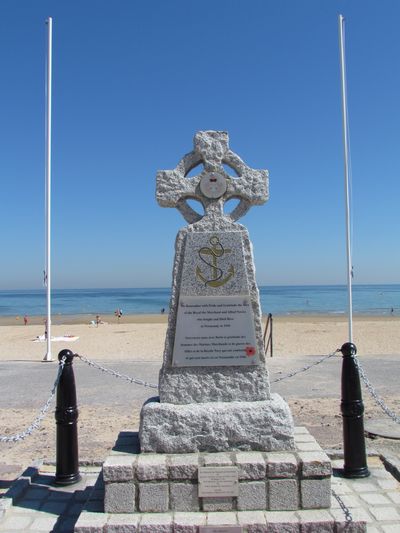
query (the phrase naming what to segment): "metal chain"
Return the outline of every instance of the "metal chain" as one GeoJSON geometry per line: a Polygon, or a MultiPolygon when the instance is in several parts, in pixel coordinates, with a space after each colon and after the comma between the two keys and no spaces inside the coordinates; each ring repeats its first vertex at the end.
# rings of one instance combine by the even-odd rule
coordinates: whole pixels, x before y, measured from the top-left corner
{"type": "Polygon", "coordinates": [[[335,498],[339,504],[341,508],[344,513],[347,524],[353,521],[353,518],[351,513],[349,509],[344,503],[343,501],[337,493],[332,489],[332,494],[335,498]]]}
{"type": "Polygon", "coordinates": [[[101,371],[112,375],[119,378],[124,379],[132,383],[138,384],[147,387],[151,388],[158,389],[158,385],[147,382],[138,378],[131,377],[125,374],[120,373],[114,370],[106,368],[95,362],[90,360],[84,356],[77,354],[73,354],[77,357],[90,366],[95,368],[101,371]]]}
{"type": "Polygon", "coordinates": [[[336,349],[335,351],[323,357],[309,365],[294,371],[284,376],[283,376],[271,381],[271,383],[276,383],[292,377],[298,374],[306,371],[315,366],[336,355],[340,350],[341,349],[336,349]]]}
{"type": "Polygon", "coordinates": [[[5,435],[0,437],[0,442],[17,442],[22,440],[33,433],[33,432],[39,428],[42,421],[46,415],[49,409],[51,403],[53,399],[66,362],[66,357],[64,356],[60,361],[57,376],[52,389],[49,397],[37,416],[29,427],[21,433],[9,436],[5,435]]]}
{"type": "MultiPolygon", "coordinates": [[[[158,389],[158,385],[142,380],[138,378],[131,377],[127,375],[111,369],[105,367],[79,354],[73,354],[77,357],[90,366],[95,368],[105,373],[107,373],[116,377],[124,379],[130,382],[151,388],[158,389]]],[[[323,357],[317,361],[300,369],[296,370],[289,374],[271,381],[271,383],[276,383],[294,376],[311,368],[336,355],[340,350],[338,349],[333,352],[323,357]]]]}
{"type": "Polygon", "coordinates": [[[395,413],[386,405],[384,401],[378,394],[373,386],[370,382],[365,373],[358,359],[358,357],[354,357],[355,363],[358,369],[359,373],[367,388],[371,395],[375,401],[381,408],[392,420],[398,424],[400,424],[400,417],[395,413]]]}

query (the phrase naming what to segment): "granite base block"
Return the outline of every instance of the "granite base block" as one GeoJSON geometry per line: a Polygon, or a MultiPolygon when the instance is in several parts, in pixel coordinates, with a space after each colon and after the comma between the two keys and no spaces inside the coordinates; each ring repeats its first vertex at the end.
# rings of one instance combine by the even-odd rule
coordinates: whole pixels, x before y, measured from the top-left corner
{"type": "Polygon", "coordinates": [[[199,511],[200,509],[198,493],[198,488],[197,484],[187,483],[181,483],[170,483],[170,498],[171,508],[176,511],[183,512],[192,512],[199,511]]]}
{"type": "Polygon", "coordinates": [[[139,511],[144,512],[156,513],[167,512],[169,509],[169,488],[168,483],[160,482],[150,483],[141,482],[139,485],[139,511]]]}
{"type": "Polygon", "coordinates": [[[306,509],[311,509],[326,508],[330,506],[331,490],[331,482],[330,478],[323,478],[319,479],[305,479],[301,480],[301,486],[302,506],[306,509]]]}
{"type": "Polygon", "coordinates": [[[265,481],[253,481],[251,482],[244,482],[239,484],[239,494],[237,500],[237,510],[258,510],[267,508],[267,498],[266,489],[267,487],[265,481]]]}
{"type": "MultiPolygon", "coordinates": [[[[286,511],[297,510],[299,507],[299,492],[298,481],[295,479],[271,479],[268,486],[269,502],[269,509],[273,511],[286,511]]],[[[329,507],[330,503],[326,504],[321,506],[325,507],[329,507]]]]}
{"type": "Polygon", "coordinates": [[[136,511],[135,497],[136,493],[136,484],[131,480],[117,483],[112,482],[106,484],[104,503],[104,508],[106,512],[121,513],[131,513],[136,511]]]}
{"type": "Polygon", "coordinates": [[[112,514],[107,523],[107,533],[139,533],[139,528],[140,514],[112,514]]]}
{"type": "Polygon", "coordinates": [[[215,512],[219,511],[221,512],[232,511],[235,507],[235,503],[233,497],[204,497],[200,500],[202,500],[202,511],[215,512]]]}
{"type": "Polygon", "coordinates": [[[294,450],[294,431],[293,420],[287,403],[277,394],[272,394],[270,400],[250,402],[220,402],[180,405],[159,402],[157,398],[148,401],[142,408],[139,435],[142,452],[170,453],[175,454],[207,451],[212,452],[237,450],[248,451],[277,451],[294,450]]]}

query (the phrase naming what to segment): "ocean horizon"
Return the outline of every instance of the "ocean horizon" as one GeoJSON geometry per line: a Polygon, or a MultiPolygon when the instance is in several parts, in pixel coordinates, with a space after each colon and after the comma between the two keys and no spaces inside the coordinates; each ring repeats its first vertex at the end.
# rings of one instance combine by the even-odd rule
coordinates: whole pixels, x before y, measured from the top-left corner
{"type": "MultiPolygon", "coordinates": [[[[52,315],[111,314],[117,309],[121,309],[124,314],[158,314],[164,309],[168,313],[171,288],[128,288],[92,289],[52,289],[52,315]]],[[[342,315],[347,314],[347,287],[343,285],[314,285],[274,286],[259,286],[261,306],[263,314],[284,315],[313,315],[317,314],[342,315]]],[[[400,316],[400,284],[381,284],[377,285],[355,284],[352,291],[353,301],[353,311],[354,315],[387,316],[400,316]]],[[[44,316],[46,312],[46,289],[21,290],[0,290],[0,316],[44,316]]]]}

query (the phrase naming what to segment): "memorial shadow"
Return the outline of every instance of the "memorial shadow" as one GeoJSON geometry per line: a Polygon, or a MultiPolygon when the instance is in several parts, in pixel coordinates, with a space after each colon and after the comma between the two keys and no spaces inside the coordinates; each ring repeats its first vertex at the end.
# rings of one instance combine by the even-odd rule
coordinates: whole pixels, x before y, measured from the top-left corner
{"type": "Polygon", "coordinates": [[[117,452],[123,454],[140,454],[140,449],[139,432],[135,431],[128,431],[121,431],[118,435],[117,439],[112,449],[113,452],[117,452]]]}
{"type": "Polygon", "coordinates": [[[12,499],[12,510],[18,514],[18,510],[31,511],[33,518],[35,512],[41,513],[37,517],[47,521],[50,533],[59,533],[69,531],[73,531],[80,514],[83,509],[95,512],[104,512],[102,501],[101,497],[94,501],[90,501],[94,493],[104,493],[104,486],[102,475],[99,475],[95,483],[87,486],[85,480],[67,487],[55,486],[55,474],[42,473],[35,467],[28,467],[12,485],[3,497],[12,499]]]}
{"type": "Polygon", "coordinates": [[[0,491],[2,491],[10,489],[13,484],[16,480],[17,479],[7,480],[0,479],[0,491]]]}

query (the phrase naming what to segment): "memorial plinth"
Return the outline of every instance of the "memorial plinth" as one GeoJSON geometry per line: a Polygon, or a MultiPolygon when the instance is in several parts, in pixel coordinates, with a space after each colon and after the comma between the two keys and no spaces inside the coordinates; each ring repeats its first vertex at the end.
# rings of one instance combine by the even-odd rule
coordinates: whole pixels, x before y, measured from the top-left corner
{"type": "Polygon", "coordinates": [[[246,227],[236,222],[251,206],[264,204],[268,197],[268,171],[251,169],[229,149],[227,132],[206,131],[196,133],[193,151],[184,157],[174,170],[157,173],[157,200],[161,206],[178,208],[189,224],[179,231],[176,242],[169,320],[162,366],[159,378],[159,397],[148,402],[142,408],[139,436],[142,452],[173,453],[244,450],[273,451],[294,449],[292,416],[286,403],[280,396],[270,394],[268,374],[265,364],[260,305],[251,244],[246,227]],[[231,214],[224,213],[224,203],[233,198],[240,201],[231,214]],[[198,214],[188,204],[187,199],[195,199],[203,205],[204,214],[198,214]],[[186,177],[190,170],[202,164],[204,168],[197,177],[186,177]],[[227,173],[226,168],[232,168],[232,176],[227,173]]]}
{"type": "MultiPolygon", "coordinates": [[[[288,452],[246,452],[167,454],[152,454],[140,453],[137,432],[122,432],[103,466],[102,479],[104,483],[104,512],[100,512],[96,504],[96,490],[93,491],[93,502],[90,498],[75,526],[74,533],[85,533],[93,531],[156,533],[223,533],[258,533],[305,532],[312,533],[349,531],[360,533],[367,531],[365,522],[355,518],[349,522],[344,512],[331,506],[331,461],[305,428],[295,428],[295,450],[288,452]]],[[[361,510],[354,508],[354,497],[342,488],[340,494],[344,505],[350,507],[355,516],[361,510]]],[[[334,489],[339,489],[337,482],[334,489]]]]}
{"type": "Polygon", "coordinates": [[[193,151],[183,158],[175,170],[159,172],[157,176],[157,199],[163,207],[177,207],[189,224],[178,233],[173,271],[172,293],[163,362],[159,377],[159,397],[149,399],[142,408],[139,433],[125,432],[104,464],[102,473],[105,486],[104,513],[92,513],[90,503],[75,525],[75,533],[91,531],[139,531],[143,533],[223,533],[277,532],[366,531],[365,522],[354,521],[349,525],[344,516],[339,521],[329,510],[331,503],[331,461],[304,427],[294,429],[290,409],[279,395],[270,393],[262,336],[261,313],[251,245],[247,230],[235,221],[252,206],[264,203],[268,196],[268,171],[250,169],[236,154],[229,150],[227,133],[210,131],[196,133],[193,151]],[[203,205],[204,215],[198,214],[187,203],[187,199],[196,199],[203,205]],[[231,214],[224,213],[224,203],[231,198],[240,200],[231,214]],[[188,172],[201,163],[205,168],[197,177],[187,177],[188,172]],[[235,176],[227,175],[226,166],[233,168],[235,176]]]}
{"type": "Polygon", "coordinates": [[[290,511],[306,509],[325,509],[331,506],[331,461],[305,428],[295,428],[295,450],[282,452],[213,452],[179,454],[163,453],[138,453],[132,445],[135,438],[133,433],[131,439],[131,452],[123,452],[117,443],[114,450],[103,465],[103,476],[105,484],[105,513],[132,513],[191,512],[202,513],[214,511],[290,511]]]}

